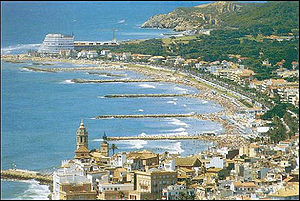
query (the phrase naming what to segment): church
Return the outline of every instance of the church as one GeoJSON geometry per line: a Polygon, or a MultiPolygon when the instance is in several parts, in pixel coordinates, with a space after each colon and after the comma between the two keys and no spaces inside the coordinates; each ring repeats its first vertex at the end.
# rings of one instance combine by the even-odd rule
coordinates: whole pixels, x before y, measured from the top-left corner
{"type": "MultiPolygon", "coordinates": [[[[76,145],[75,156],[74,158],[79,160],[83,162],[88,162],[90,161],[92,156],[88,147],[88,132],[85,126],[84,125],[82,119],[79,128],[77,129],[76,136],[76,145]]],[[[101,156],[105,157],[109,157],[109,145],[107,141],[107,137],[106,134],[104,134],[103,139],[103,141],[100,146],[100,150],[98,151],[97,151],[101,156]]]]}

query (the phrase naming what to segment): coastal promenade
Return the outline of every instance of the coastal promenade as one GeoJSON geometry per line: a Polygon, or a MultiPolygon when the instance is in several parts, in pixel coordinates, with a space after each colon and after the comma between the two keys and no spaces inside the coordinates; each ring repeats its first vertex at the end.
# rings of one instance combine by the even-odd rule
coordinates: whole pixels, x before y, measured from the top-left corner
{"type": "Polygon", "coordinates": [[[15,169],[10,169],[6,170],[1,170],[1,179],[21,180],[29,180],[33,179],[40,182],[42,184],[52,185],[53,179],[54,178],[50,175],[48,175],[32,171],[27,170],[15,169]]]}

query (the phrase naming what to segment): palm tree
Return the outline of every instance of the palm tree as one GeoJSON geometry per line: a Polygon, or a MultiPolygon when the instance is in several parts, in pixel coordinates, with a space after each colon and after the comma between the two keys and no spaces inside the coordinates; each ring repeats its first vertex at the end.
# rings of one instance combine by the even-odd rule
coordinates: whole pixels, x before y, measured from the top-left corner
{"type": "Polygon", "coordinates": [[[118,149],[116,145],[114,144],[112,144],[110,148],[113,152],[113,156],[114,155],[114,151],[117,149],[118,149]]]}

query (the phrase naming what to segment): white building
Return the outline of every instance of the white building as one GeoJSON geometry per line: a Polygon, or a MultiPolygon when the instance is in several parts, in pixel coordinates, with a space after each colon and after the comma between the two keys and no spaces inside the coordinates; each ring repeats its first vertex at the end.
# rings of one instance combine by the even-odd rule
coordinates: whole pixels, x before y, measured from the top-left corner
{"type": "Polygon", "coordinates": [[[100,183],[98,186],[99,192],[102,193],[106,191],[133,191],[134,189],[134,184],[132,183],[117,184],[107,183],[100,183]]]}
{"type": "Polygon", "coordinates": [[[164,170],[167,171],[175,171],[175,160],[171,159],[173,160],[170,160],[166,162],[162,165],[164,165],[164,170]]]}
{"type": "Polygon", "coordinates": [[[111,161],[111,165],[114,167],[123,167],[124,163],[126,163],[127,162],[126,157],[126,152],[121,152],[123,153],[119,153],[112,156],[111,161]]]}
{"type": "Polygon", "coordinates": [[[162,191],[162,198],[168,200],[178,200],[180,199],[179,195],[182,193],[187,194],[191,196],[193,196],[195,193],[195,189],[187,189],[184,185],[180,185],[174,184],[176,185],[171,185],[166,188],[165,187],[162,191]]]}
{"type": "Polygon", "coordinates": [[[90,50],[89,52],[88,50],[87,57],[87,58],[92,59],[98,57],[98,54],[96,50],[90,50]]]}
{"type": "Polygon", "coordinates": [[[60,192],[61,194],[60,188],[63,183],[79,184],[84,183],[90,183],[89,179],[85,176],[84,175],[84,171],[80,169],[76,163],[72,160],[68,161],[62,161],[62,166],[58,170],[53,173],[53,189],[52,200],[59,200],[60,198],[60,192]]]}
{"type": "Polygon", "coordinates": [[[209,158],[210,162],[206,164],[206,167],[207,169],[211,167],[217,168],[221,168],[223,169],[225,165],[225,160],[220,157],[214,157],[210,159],[209,158]]]}
{"type": "Polygon", "coordinates": [[[65,35],[59,34],[47,34],[43,42],[38,50],[39,53],[46,54],[59,54],[60,50],[73,50],[74,48],[74,36],[65,35]]]}
{"type": "Polygon", "coordinates": [[[107,56],[110,52],[110,50],[101,50],[100,54],[104,56],[107,56]]]}

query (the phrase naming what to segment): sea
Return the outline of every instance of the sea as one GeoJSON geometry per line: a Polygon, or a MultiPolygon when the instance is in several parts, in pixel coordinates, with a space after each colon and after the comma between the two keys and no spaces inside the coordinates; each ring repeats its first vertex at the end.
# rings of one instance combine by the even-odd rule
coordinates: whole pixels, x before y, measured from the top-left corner
{"type": "MultiPolygon", "coordinates": [[[[183,135],[210,132],[223,133],[223,126],[215,122],[205,121],[189,118],[156,118],[134,119],[95,119],[97,115],[116,114],[135,114],[190,113],[194,112],[203,114],[224,110],[217,102],[184,97],[148,98],[104,98],[108,94],[148,94],[199,93],[197,89],[178,84],[162,83],[128,83],[78,84],[70,81],[75,78],[90,79],[114,79],[106,75],[89,74],[83,71],[51,73],[29,71],[25,67],[37,65],[29,61],[22,63],[8,63],[1,60],[1,169],[11,169],[13,162],[18,169],[26,169],[48,173],[53,171],[61,165],[61,160],[73,159],[76,146],[76,131],[82,119],[89,133],[89,149],[99,148],[104,132],[109,136],[135,136],[143,134],[150,135],[183,135]]],[[[209,2],[186,1],[146,2],[9,2],[1,1],[1,54],[13,54],[24,53],[31,49],[37,49],[47,33],[55,33],[74,34],[76,40],[101,41],[112,41],[112,33],[114,28],[117,40],[129,40],[166,37],[163,33],[172,33],[172,30],[160,29],[140,29],[141,24],[154,14],[167,13],[178,7],[189,7],[209,2]]],[[[187,156],[208,149],[212,144],[211,142],[184,140],[171,140],[157,141],[134,140],[109,142],[116,144],[118,148],[115,152],[142,150],[146,149],[158,153],[162,153],[166,151],[187,156]]],[[[1,199],[47,199],[50,192],[48,187],[34,180],[24,181],[13,181],[1,180],[1,199]]],[[[117,74],[121,74],[126,78],[148,78],[143,75],[130,71],[101,71],[117,74]]],[[[66,63],[52,62],[48,67],[65,67],[88,66],[93,65],[78,65],[66,63]]]]}

